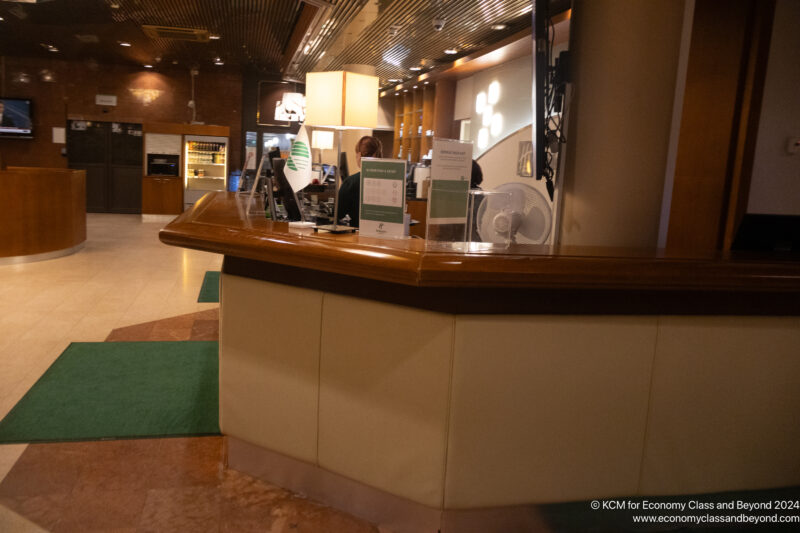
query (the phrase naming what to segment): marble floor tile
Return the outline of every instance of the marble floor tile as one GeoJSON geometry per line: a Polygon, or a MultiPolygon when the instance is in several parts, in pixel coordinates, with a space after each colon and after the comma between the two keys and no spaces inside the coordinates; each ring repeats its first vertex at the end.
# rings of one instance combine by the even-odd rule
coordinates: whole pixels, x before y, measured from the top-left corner
{"type": "MultiPolygon", "coordinates": [[[[378,533],[372,524],[224,467],[224,437],[197,437],[11,445],[0,445],[0,532],[142,533],[149,531],[303,532],[378,533]]],[[[88,238],[82,251],[70,256],[42,262],[0,266],[0,382],[0,417],[5,416],[72,341],[218,340],[219,304],[196,302],[206,270],[221,270],[222,256],[168,246],[157,240],[161,223],[143,223],[138,215],[88,214],[87,223],[88,238]]]]}

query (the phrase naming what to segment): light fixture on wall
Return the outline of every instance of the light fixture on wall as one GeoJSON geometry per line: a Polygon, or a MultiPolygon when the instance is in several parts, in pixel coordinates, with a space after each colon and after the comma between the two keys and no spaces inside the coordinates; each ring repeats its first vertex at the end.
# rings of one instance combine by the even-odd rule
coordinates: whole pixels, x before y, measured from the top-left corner
{"type": "Polygon", "coordinates": [[[147,106],[158,98],[159,98],[163,91],[158,89],[130,88],[129,90],[134,97],[138,100],[144,105],[147,106]]]}
{"type": "Polygon", "coordinates": [[[336,129],[338,133],[337,146],[337,160],[335,178],[335,199],[333,224],[317,228],[335,233],[350,232],[356,229],[338,225],[338,195],[341,182],[341,165],[342,133],[343,129],[372,129],[377,126],[379,77],[344,71],[334,71],[332,72],[309,72],[306,77],[306,125],[336,129]]]}
{"type": "Polygon", "coordinates": [[[475,108],[476,114],[481,116],[481,127],[478,131],[477,144],[479,149],[483,150],[489,146],[490,137],[495,138],[499,137],[502,133],[503,129],[503,118],[501,114],[495,111],[495,106],[499,102],[501,94],[501,87],[498,81],[494,80],[489,85],[486,91],[479,92],[476,96],[475,108]]]}

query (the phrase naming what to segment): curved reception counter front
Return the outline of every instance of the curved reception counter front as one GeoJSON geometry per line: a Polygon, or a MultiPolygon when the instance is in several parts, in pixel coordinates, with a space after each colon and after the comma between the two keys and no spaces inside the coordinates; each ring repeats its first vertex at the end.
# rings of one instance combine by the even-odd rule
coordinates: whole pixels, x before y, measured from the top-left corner
{"type": "Polygon", "coordinates": [[[5,200],[3,208],[0,212],[0,264],[5,264],[50,259],[73,253],[82,247],[86,239],[86,190],[85,171],[81,170],[17,167],[9,167],[0,172],[0,184],[5,200]]]}
{"type": "Polygon", "coordinates": [[[328,235],[248,216],[234,193],[212,193],[166,227],[159,236],[164,243],[225,254],[221,286],[220,365],[220,422],[228,441],[229,465],[368,518],[394,531],[533,531],[541,519],[534,509],[543,504],[604,498],[691,494],[800,485],[800,423],[800,264],[795,257],[674,256],[631,250],[514,246],[467,253],[418,239],[388,241],[353,235],[328,235]]]}

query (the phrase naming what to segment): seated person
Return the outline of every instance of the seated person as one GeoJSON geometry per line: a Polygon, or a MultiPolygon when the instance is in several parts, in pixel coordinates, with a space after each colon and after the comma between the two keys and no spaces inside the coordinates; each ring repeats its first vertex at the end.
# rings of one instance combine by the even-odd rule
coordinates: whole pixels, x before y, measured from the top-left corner
{"type": "MultiPolygon", "coordinates": [[[[344,180],[340,188],[338,199],[338,216],[340,220],[346,216],[350,217],[350,227],[359,227],[360,181],[360,172],[351,175],[344,180]]],[[[382,157],[382,147],[381,143],[377,138],[370,136],[364,136],[357,143],[355,148],[356,156],[356,166],[361,167],[361,157],[374,157],[378,158],[382,157]]]]}

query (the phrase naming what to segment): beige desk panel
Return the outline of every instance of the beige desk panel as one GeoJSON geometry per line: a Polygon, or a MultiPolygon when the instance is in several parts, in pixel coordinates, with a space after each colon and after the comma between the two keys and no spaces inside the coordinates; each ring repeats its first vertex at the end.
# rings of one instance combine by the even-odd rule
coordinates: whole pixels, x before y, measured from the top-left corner
{"type": "Polygon", "coordinates": [[[640,491],[644,494],[695,493],[790,486],[800,483],[800,317],[661,317],[654,371],[648,430],[640,491]]]}
{"type": "Polygon", "coordinates": [[[320,328],[322,293],[315,291],[222,274],[221,279],[220,360],[220,422],[223,433],[235,435],[251,443],[315,464],[317,457],[317,409],[318,405],[320,328]]]}
{"type": "Polygon", "coordinates": [[[456,330],[445,507],[458,508],[577,500],[636,493],[646,421],[651,367],[656,341],[656,317],[526,316],[458,316],[456,330]]]}
{"type": "Polygon", "coordinates": [[[324,468],[434,508],[441,507],[444,496],[444,471],[454,316],[326,293],[323,307],[322,352],[320,375],[319,464],[324,468]]]}

